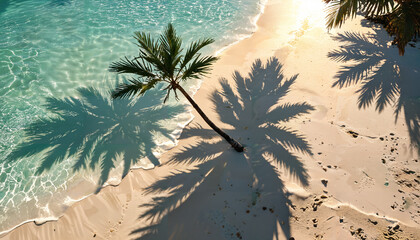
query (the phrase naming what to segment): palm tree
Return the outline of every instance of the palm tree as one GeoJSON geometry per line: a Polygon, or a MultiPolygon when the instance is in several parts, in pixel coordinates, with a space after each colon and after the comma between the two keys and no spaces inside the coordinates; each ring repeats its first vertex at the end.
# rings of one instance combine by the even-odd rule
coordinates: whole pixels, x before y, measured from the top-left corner
{"type": "Polygon", "coordinates": [[[399,50],[400,55],[404,55],[406,45],[411,41],[416,39],[420,34],[420,0],[323,0],[328,3],[327,12],[327,28],[339,27],[349,18],[354,18],[359,11],[364,14],[368,20],[382,24],[390,35],[395,37],[393,43],[397,45],[399,50]]]}
{"type": "Polygon", "coordinates": [[[137,41],[139,49],[139,55],[133,59],[125,58],[111,64],[109,70],[112,72],[133,74],[135,77],[125,83],[120,84],[112,93],[112,99],[143,95],[148,90],[153,88],[159,83],[167,84],[164,90],[168,91],[164,99],[164,104],[168,99],[172,91],[174,93],[176,100],[179,100],[177,90],[179,90],[187,99],[209,126],[231,144],[234,149],[239,152],[243,152],[244,148],[241,144],[232,138],[215,125],[205,114],[196,103],[182,87],[180,83],[193,79],[197,79],[209,73],[212,65],[218,58],[213,56],[202,56],[199,52],[202,48],[214,42],[213,39],[207,38],[197,41],[191,43],[183,55],[182,39],[177,35],[175,30],[170,22],[158,39],[151,38],[151,35],[143,32],[136,32],[134,37],[137,41]]]}

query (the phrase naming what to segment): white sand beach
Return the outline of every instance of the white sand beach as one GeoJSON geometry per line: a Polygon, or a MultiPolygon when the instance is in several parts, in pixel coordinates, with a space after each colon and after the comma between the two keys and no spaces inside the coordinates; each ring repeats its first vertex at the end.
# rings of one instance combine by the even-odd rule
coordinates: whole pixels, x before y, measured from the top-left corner
{"type": "Polygon", "coordinates": [[[59,220],[40,223],[26,223],[3,235],[1,239],[249,239],[420,239],[420,169],[419,158],[420,128],[420,108],[411,102],[420,87],[420,52],[418,48],[407,47],[405,56],[399,56],[397,48],[389,44],[392,40],[380,26],[373,26],[360,16],[329,32],[324,27],[324,3],[320,0],[269,0],[257,23],[259,29],[251,36],[227,48],[221,53],[212,73],[204,81],[194,98],[216,124],[225,129],[246,147],[246,153],[236,153],[228,144],[212,131],[194,110],[195,118],[184,130],[177,146],[165,153],[160,160],[162,165],[150,170],[132,170],[118,186],[108,186],[68,208],[59,220]],[[388,101],[377,96],[395,83],[399,88],[388,101]],[[366,58],[356,58],[356,49],[366,58]]]}

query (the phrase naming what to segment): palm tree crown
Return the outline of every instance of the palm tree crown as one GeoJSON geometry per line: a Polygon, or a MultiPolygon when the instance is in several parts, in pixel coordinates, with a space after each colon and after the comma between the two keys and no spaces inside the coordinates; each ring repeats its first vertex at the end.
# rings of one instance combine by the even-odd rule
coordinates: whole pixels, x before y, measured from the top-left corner
{"type": "Polygon", "coordinates": [[[134,74],[133,78],[127,82],[119,85],[112,93],[112,98],[120,98],[138,96],[155,87],[157,83],[161,83],[165,84],[166,95],[164,99],[164,104],[168,99],[172,91],[178,101],[177,89],[181,92],[209,125],[214,130],[227,140],[238,152],[242,152],[244,147],[221,130],[212,122],[208,118],[195,102],[181,86],[180,83],[190,79],[197,79],[206,75],[210,72],[212,65],[218,58],[214,56],[201,56],[200,50],[215,41],[210,38],[205,38],[191,43],[185,52],[182,46],[182,39],[177,35],[175,30],[170,22],[161,35],[156,39],[149,34],[142,32],[135,32],[135,37],[139,51],[138,56],[132,59],[126,57],[110,65],[109,70],[112,72],[134,74]]]}
{"type": "Polygon", "coordinates": [[[159,39],[155,39],[149,34],[142,32],[136,32],[134,37],[137,41],[137,45],[139,48],[139,56],[131,60],[126,57],[117,62],[112,63],[110,67],[110,71],[120,73],[126,73],[135,74],[136,78],[131,79],[128,83],[121,84],[112,94],[112,98],[129,97],[136,95],[140,95],[152,88],[159,82],[164,82],[168,84],[166,88],[167,92],[167,96],[164,101],[168,99],[171,90],[176,94],[176,85],[182,81],[193,78],[199,78],[205,75],[211,70],[211,66],[217,59],[217,57],[209,56],[202,57],[199,51],[204,47],[214,42],[214,40],[209,38],[203,39],[192,43],[183,56],[182,40],[177,36],[172,24],[168,24],[163,34],[160,35],[159,39]]]}
{"type": "Polygon", "coordinates": [[[349,18],[355,17],[357,13],[362,13],[371,21],[382,24],[390,35],[395,37],[393,43],[398,46],[400,55],[404,55],[406,45],[412,40],[417,38],[420,33],[420,0],[323,0],[328,3],[327,12],[327,28],[339,27],[349,18]]]}

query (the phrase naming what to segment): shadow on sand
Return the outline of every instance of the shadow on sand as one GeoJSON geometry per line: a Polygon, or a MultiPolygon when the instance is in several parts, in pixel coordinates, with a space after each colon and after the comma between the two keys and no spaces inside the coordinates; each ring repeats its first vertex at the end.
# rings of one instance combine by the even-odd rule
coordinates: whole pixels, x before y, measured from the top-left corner
{"type": "Polygon", "coordinates": [[[332,51],[327,55],[331,59],[345,64],[337,74],[333,87],[337,87],[341,88],[353,85],[360,85],[360,89],[356,92],[359,94],[358,101],[359,108],[367,108],[375,103],[377,112],[382,112],[388,104],[394,107],[395,122],[400,114],[404,114],[405,119],[409,134],[412,147],[420,153],[420,51],[417,49],[412,49],[408,46],[404,56],[399,56],[397,51],[394,46],[389,46],[390,38],[385,31],[378,26],[364,20],[362,24],[372,29],[375,32],[371,34],[363,34],[351,32],[346,32],[333,37],[333,39],[344,44],[337,50],[332,51]]]}
{"type": "Polygon", "coordinates": [[[73,168],[74,172],[84,168],[94,169],[99,165],[101,170],[98,185],[98,191],[108,178],[111,170],[119,165],[123,158],[123,177],[127,174],[131,166],[136,163],[142,158],[147,157],[155,166],[160,163],[153,153],[156,146],[154,138],[157,133],[173,140],[169,129],[165,128],[163,122],[173,118],[185,110],[183,106],[177,105],[162,105],[162,93],[158,90],[149,92],[135,101],[125,100],[117,100],[111,101],[109,97],[102,94],[94,88],[79,88],[77,97],[70,97],[63,99],[47,98],[45,108],[56,115],[50,118],[41,118],[32,123],[24,130],[26,139],[18,145],[8,157],[9,161],[42,153],[42,161],[37,170],[38,174],[50,169],[53,165],[57,164],[70,157],[76,158],[73,168]]]}
{"type": "Polygon", "coordinates": [[[221,121],[231,126],[234,129],[226,129],[229,135],[237,139],[246,146],[246,152],[240,154],[231,149],[227,143],[214,135],[212,130],[204,129],[199,126],[193,126],[184,130],[182,138],[198,137],[200,140],[176,153],[168,164],[189,166],[188,170],[175,172],[170,176],[156,182],[146,189],[148,194],[157,194],[152,203],[144,205],[147,210],[140,216],[141,222],[150,221],[150,225],[132,232],[133,237],[139,239],[214,239],[223,235],[223,239],[269,239],[283,234],[288,240],[290,236],[289,216],[291,206],[286,189],[280,175],[286,174],[304,186],[308,186],[308,175],[303,164],[293,152],[312,155],[309,144],[301,134],[283,125],[288,121],[311,111],[313,107],[305,103],[282,103],[281,99],[288,93],[298,75],[286,80],[282,73],[282,65],[274,57],[264,65],[260,60],[256,60],[248,77],[243,77],[236,71],[233,77],[237,86],[231,86],[226,79],[221,79],[222,91],[213,93],[211,98],[221,121]]]}

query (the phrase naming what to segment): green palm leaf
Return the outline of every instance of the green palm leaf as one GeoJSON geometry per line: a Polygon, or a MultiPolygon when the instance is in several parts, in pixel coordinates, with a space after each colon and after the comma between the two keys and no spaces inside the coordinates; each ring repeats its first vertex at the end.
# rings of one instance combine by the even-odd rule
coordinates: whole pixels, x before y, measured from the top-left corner
{"type": "Polygon", "coordinates": [[[389,24],[385,27],[389,34],[395,36],[394,43],[396,43],[399,49],[400,55],[404,55],[405,50],[405,46],[414,38],[420,36],[420,2],[416,1],[411,1],[409,2],[404,2],[397,7],[389,16],[389,24]]]}
{"type": "Polygon", "coordinates": [[[420,33],[420,0],[414,0],[400,1],[394,0],[323,0],[328,3],[326,10],[327,14],[327,27],[330,29],[334,27],[341,27],[344,22],[350,18],[354,18],[359,13],[364,14],[367,19],[373,21],[373,22],[382,24],[390,35],[395,37],[393,43],[398,46],[400,55],[404,55],[406,45],[411,41],[416,39],[420,33]]]}
{"type": "Polygon", "coordinates": [[[363,10],[366,14],[368,16],[375,16],[388,13],[392,11],[395,5],[393,0],[367,0],[363,5],[363,10]]]}
{"type": "Polygon", "coordinates": [[[211,69],[212,64],[216,61],[218,60],[218,58],[213,56],[209,56],[203,57],[197,56],[192,63],[187,66],[186,69],[182,75],[181,79],[184,80],[193,78],[197,79],[209,73],[211,69]]]}
{"type": "Polygon", "coordinates": [[[214,42],[214,39],[208,38],[204,39],[202,39],[194,42],[190,44],[181,63],[180,67],[180,71],[182,71],[187,64],[196,56],[201,49],[210,44],[214,42]]]}
{"type": "Polygon", "coordinates": [[[159,72],[165,76],[169,74],[166,70],[164,64],[162,60],[162,56],[160,56],[159,51],[159,42],[151,37],[151,35],[143,32],[135,32],[135,36],[134,37],[137,41],[138,42],[137,46],[139,47],[139,58],[150,64],[154,67],[154,70],[159,72]]]}
{"type": "Polygon", "coordinates": [[[126,56],[125,59],[121,59],[120,61],[115,62],[110,65],[109,69],[111,72],[124,73],[136,74],[142,77],[155,77],[155,75],[152,71],[151,65],[146,63],[142,60],[143,61],[138,61],[137,59],[131,60],[129,60],[126,56]]]}
{"type": "Polygon", "coordinates": [[[149,81],[145,82],[140,81],[135,79],[131,79],[128,83],[123,83],[118,86],[115,90],[113,90],[111,94],[113,99],[118,98],[122,98],[131,97],[136,95],[139,96],[143,94],[148,90],[153,88],[159,80],[160,79],[153,79],[149,81]]]}
{"type": "Polygon", "coordinates": [[[168,77],[173,78],[175,73],[176,66],[178,65],[182,58],[181,54],[182,50],[181,45],[182,47],[182,41],[176,34],[176,32],[172,25],[173,24],[168,24],[164,32],[159,39],[160,44],[159,51],[162,60],[166,71],[168,73],[168,77]]]}
{"type": "Polygon", "coordinates": [[[355,17],[360,7],[360,0],[332,0],[334,1],[329,1],[329,5],[327,7],[327,27],[331,29],[331,28],[336,27],[341,27],[341,26],[347,19],[351,17],[355,17]]]}

